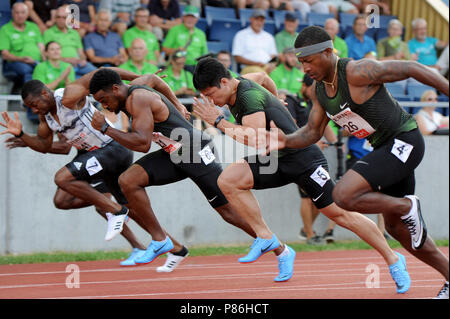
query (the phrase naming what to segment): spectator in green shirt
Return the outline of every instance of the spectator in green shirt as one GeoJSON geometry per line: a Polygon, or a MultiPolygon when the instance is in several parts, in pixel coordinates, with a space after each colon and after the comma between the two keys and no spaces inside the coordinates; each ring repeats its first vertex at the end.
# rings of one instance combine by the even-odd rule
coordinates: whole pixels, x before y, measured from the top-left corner
{"type": "Polygon", "coordinates": [[[197,63],[196,58],[208,53],[207,42],[205,33],[200,29],[195,27],[199,17],[199,11],[197,7],[189,5],[183,10],[182,24],[172,27],[169,31],[162,45],[164,51],[168,56],[172,55],[176,50],[187,51],[186,62],[187,69],[193,71],[197,63]]]}
{"type": "Polygon", "coordinates": [[[187,51],[175,51],[171,56],[169,60],[169,64],[166,70],[161,73],[163,75],[167,75],[163,79],[170,87],[177,97],[181,98],[192,97],[196,95],[195,88],[193,84],[193,77],[192,73],[184,69],[187,55],[187,51]]]}
{"type": "Polygon", "coordinates": [[[40,63],[36,66],[32,75],[32,79],[37,79],[44,83],[49,89],[53,90],[65,87],[69,83],[75,81],[75,75],[74,70],[71,64],[61,61],[61,46],[56,42],[52,41],[47,43],[45,47],[45,55],[48,59],[44,62],[40,63]]]}
{"type": "Polygon", "coordinates": [[[51,41],[57,42],[61,45],[62,53],[62,60],[65,62],[71,63],[74,68],[77,79],[78,78],[96,69],[96,67],[89,62],[87,60],[79,33],[73,29],[69,29],[66,23],[66,21],[68,14],[66,11],[66,6],[62,6],[56,10],[56,21],[55,25],[44,32],[44,42],[47,43],[51,41]]]}
{"type": "Polygon", "coordinates": [[[403,25],[398,19],[393,19],[389,21],[388,32],[389,36],[385,38],[379,40],[377,44],[377,56],[379,60],[410,60],[411,56],[407,42],[402,41],[401,37],[403,32],[403,25]]]}
{"type": "Polygon", "coordinates": [[[148,10],[144,8],[140,8],[135,11],[135,26],[130,28],[123,34],[122,38],[125,48],[129,49],[133,40],[137,38],[140,38],[145,40],[148,51],[146,58],[147,62],[157,65],[159,60],[160,54],[160,49],[158,40],[154,33],[151,32],[151,26],[149,23],[149,17],[150,15],[148,10]]]}
{"type": "Polygon", "coordinates": [[[275,39],[277,50],[280,54],[284,49],[289,48],[293,48],[296,39],[298,34],[297,30],[299,23],[298,18],[296,14],[288,11],[285,15],[284,25],[284,29],[275,35],[275,39]]]}
{"type": "Polygon", "coordinates": [[[287,90],[291,94],[295,96],[301,97],[301,90],[304,74],[299,68],[299,63],[295,54],[293,48],[286,48],[280,55],[280,60],[281,62],[269,75],[276,85],[278,90],[287,90]]]}
{"type": "MultiPolygon", "coordinates": [[[[132,72],[141,75],[148,74],[152,74],[159,70],[154,64],[147,63],[146,58],[148,50],[147,48],[145,40],[138,38],[133,40],[129,49],[129,53],[130,59],[118,67],[132,72]]],[[[128,83],[128,80],[123,82],[128,83]]]]}
{"type": "Polygon", "coordinates": [[[42,59],[44,51],[44,46],[42,37],[39,28],[35,23],[27,21],[28,17],[28,7],[23,3],[15,3],[12,8],[12,20],[7,23],[0,28],[0,49],[2,58],[5,62],[3,70],[4,76],[20,85],[32,79],[32,75],[34,68],[42,59]]]}
{"type": "Polygon", "coordinates": [[[324,28],[333,40],[334,50],[336,54],[337,55],[342,58],[347,58],[348,56],[348,47],[346,42],[336,34],[340,33],[339,32],[339,23],[336,19],[332,18],[328,18],[325,22],[324,28]]]}

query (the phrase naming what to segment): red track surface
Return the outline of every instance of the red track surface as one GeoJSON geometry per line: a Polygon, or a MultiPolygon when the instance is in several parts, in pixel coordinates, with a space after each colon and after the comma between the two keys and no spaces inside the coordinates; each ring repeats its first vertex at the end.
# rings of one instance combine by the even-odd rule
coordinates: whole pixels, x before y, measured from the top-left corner
{"type": "MultiPolygon", "coordinates": [[[[0,266],[0,299],[63,298],[101,299],[118,298],[193,299],[318,299],[379,299],[430,298],[435,296],[443,285],[443,277],[436,271],[403,250],[398,250],[405,255],[412,282],[410,290],[404,295],[395,294],[395,286],[383,260],[374,250],[360,250],[356,251],[297,252],[294,277],[286,283],[273,283],[278,271],[276,259],[273,254],[268,254],[251,264],[241,264],[237,262],[238,256],[188,257],[173,273],[156,273],[155,268],[164,263],[165,258],[159,258],[151,264],[137,267],[120,267],[117,260],[72,263],[79,267],[80,288],[67,288],[66,281],[72,273],[65,272],[69,263],[61,263],[10,265],[0,266]],[[379,267],[380,288],[366,288],[366,281],[370,273],[366,271],[368,266],[373,269],[379,267]]],[[[448,257],[448,247],[441,249],[448,257]]]]}

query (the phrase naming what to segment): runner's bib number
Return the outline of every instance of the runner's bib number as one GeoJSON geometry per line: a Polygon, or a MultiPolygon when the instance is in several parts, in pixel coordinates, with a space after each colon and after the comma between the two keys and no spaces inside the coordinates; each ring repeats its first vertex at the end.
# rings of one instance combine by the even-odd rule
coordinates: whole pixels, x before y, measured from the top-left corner
{"type": "Polygon", "coordinates": [[[406,163],[413,149],[413,146],[407,143],[397,139],[394,139],[394,144],[391,150],[392,155],[393,154],[404,163],[406,163]]]}
{"type": "Polygon", "coordinates": [[[375,132],[375,129],[366,121],[362,117],[355,113],[351,111],[352,110],[348,107],[334,116],[329,116],[334,122],[354,136],[361,139],[365,138],[375,132]]]}
{"type": "Polygon", "coordinates": [[[153,132],[152,141],[157,144],[165,151],[170,154],[171,154],[177,150],[182,146],[182,144],[173,140],[169,138],[168,138],[159,132],[153,132]]]}
{"type": "Polygon", "coordinates": [[[313,180],[322,187],[323,187],[328,180],[330,180],[330,177],[328,172],[320,165],[313,173],[310,177],[313,180]]]}

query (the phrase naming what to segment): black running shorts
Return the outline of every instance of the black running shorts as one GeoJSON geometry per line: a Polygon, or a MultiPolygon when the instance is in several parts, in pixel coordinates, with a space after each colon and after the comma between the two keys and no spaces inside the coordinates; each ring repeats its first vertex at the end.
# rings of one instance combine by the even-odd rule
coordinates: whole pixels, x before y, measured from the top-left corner
{"type": "Polygon", "coordinates": [[[222,166],[218,162],[214,161],[206,165],[202,162],[198,163],[187,163],[177,164],[172,161],[170,155],[162,149],[157,151],[147,154],[134,163],[140,165],[147,173],[149,182],[148,186],[157,185],[165,185],[183,180],[189,178],[198,186],[207,199],[210,205],[214,208],[222,206],[228,203],[225,197],[217,185],[218,178],[222,171],[222,166]]]}
{"type": "Polygon", "coordinates": [[[371,186],[374,191],[379,191],[385,194],[396,197],[402,197],[413,194],[415,189],[415,177],[414,170],[420,163],[424,155],[425,148],[423,136],[417,128],[411,131],[402,133],[384,143],[365,156],[358,160],[351,169],[360,174],[371,186]]]}
{"type": "Polygon", "coordinates": [[[335,184],[329,175],[327,162],[322,152],[318,149],[307,153],[303,152],[288,154],[273,160],[278,161],[275,172],[268,173],[261,169],[266,167],[266,171],[271,171],[267,167],[275,164],[269,164],[267,156],[262,157],[258,155],[249,156],[244,158],[248,163],[252,171],[254,182],[253,189],[264,189],[280,187],[292,183],[297,184],[302,191],[310,198],[318,209],[324,208],[333,203],[332,192],[335,184]],[[299,170],[299,166],[304,166],[304,163],[310,163],[309,168],[303,171],[299,170]]]}
{"type": "Polygon", "coordinates": [[[88,182],[96,188],[102,184],[95,185],[103,180],[104,185],[98,190],[103,193],[110,192],[115,198],[119,204],[124,205],[128,203],[120,188],[118,181],[119,176],[133,163],[133,155],[132,151],[126,148],[115,141],[113,141],[102,148],[87,152],[79,152],[71,162],[65,165],[77,180],[82,180],[88,182]]]}

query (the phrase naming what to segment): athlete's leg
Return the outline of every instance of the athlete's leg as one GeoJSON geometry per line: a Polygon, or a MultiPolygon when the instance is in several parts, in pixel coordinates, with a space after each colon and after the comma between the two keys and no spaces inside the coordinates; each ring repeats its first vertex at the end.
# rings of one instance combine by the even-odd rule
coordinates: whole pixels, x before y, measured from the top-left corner
{"type": "Polygon", "coordinates": [[[241,229],[254,238],[256,238],[256,234],[254,230],[250,226],[232,207],[229,203],[226,204],[216,208],[215,209],[221,216],[226,222],[232,225],[241,229]]]}
{"type": "Polygon", "coordinates": [[[371,186],[365,178],[355,171],[351,169],[344,174],[344,175],[334,188],[333,193],[333,199],[337,205],[347,210],[357,211],[364,214],[376,214],[383,212],[384,215],[389,214],[399,217],[408,214],[412,206],[412,202],[407,198],[394,197],[378,192],[373,191],[371,186]]]}
{"type": "Polygon", "coordinates": [[[103,211],[112,212],[118,212],[122,209],[121,205],[104,196],[104,195],[91,186],[88,182],[81,180],[77,180],[72,174],[66,166],[58,171],[55,175],[55,183],[58,187],[76,197],[87,202],[91,203],[98,208],[103,211]]]}
{"type": "Polygon", "coordinates": [[[134,164],[119,176],[119,184],[124,194],[128,201],[128,207],[136,213],[138,217],[134,216],[142,222],[144,227],[151,235],[153,240],[158,241],[162,241],[166,238],[166,234],[156,217],[153,211],[145,187],[149,186],[149,180],[147,172],[141,165],[134,164]]]}
{"type": "Polygon", "coordinates": [[[55,207],[59,209],[65,210],[83,208],[88,207],[93,205],[91,203],[76,197],[69,193],[58,187],[55,193],[53,200],[55,207]]]}
{"type": "Polygon", "coordinates": [[[380,253],[388,265],[394,264],[399,259],[395,253],[389,246],[386,240],[374,222],[362,214],[345,210],[341,208],[334,203],[320,210],[323,214],[335,222],[340,226],[350,230],[380,253]]]}
{"type": "MultiPolygon", "coordinates": [[[[254,184],[252,171],[246,160],[241,160],[228,166],[225,169],[219,177],[218,182],[219,187],[233,208],[250,226],[254,231],[257,237],[264,239],[271,239],[274,235],[265,222],[262,216],[258,202],[251,190],[254,184]]],[[[284,245],[282,243],[275,251],[276,254],[280,254],[284,249],[284,245]]]]}
{"type": "Polygon", "coordinates": [[[384,214],[384,218],[386,230],[391,236],[401,243],[404,248],[417,258],[435,269],[443,275],[448,282],[449,278],[449,260],[436,246],[429,234],[424,244],[420,249],[416,250],[412,249],[411,244],[411,237],[408,229],[400,219],[388,214],[384,214]]]}

